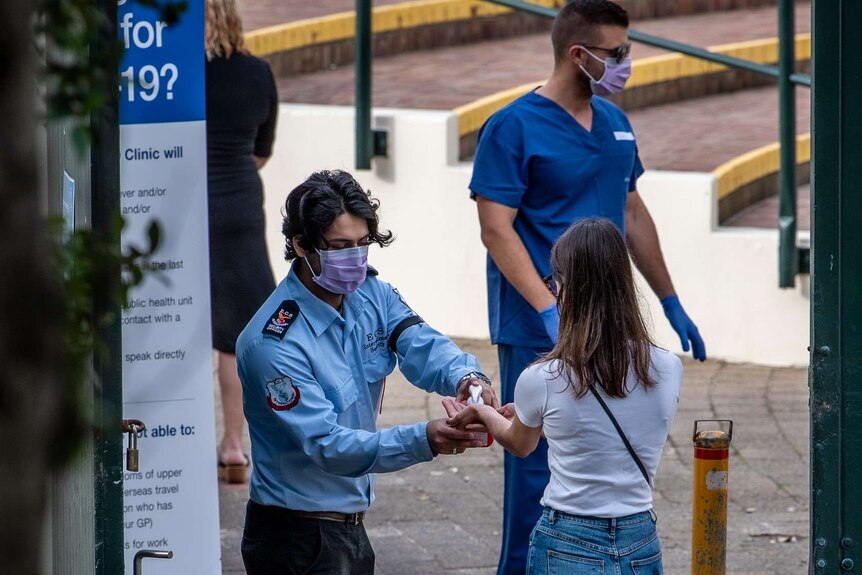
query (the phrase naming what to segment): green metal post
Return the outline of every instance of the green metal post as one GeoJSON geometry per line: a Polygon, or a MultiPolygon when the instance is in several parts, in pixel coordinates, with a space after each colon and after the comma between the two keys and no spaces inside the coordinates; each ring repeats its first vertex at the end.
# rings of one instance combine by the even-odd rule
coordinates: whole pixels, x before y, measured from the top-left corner
{"type": "MultiPolygon", "coordinates": [[[[123,486],[122,381],[120,307],[111,294],[116,294],[122,271],[118,269],[99,285],[95,286],[94,311],[96,318],[110,311],[114,320],[100,327],[97,339],[105,344],[103,352],[94,353],[94,401],[95,537],[95,575],[116,575],[124,572],[123,486]]],[[[94,232],[109,238],[114,231],[120,208],[119,179],[119,107],[118,92],[113,90],[109,101],[91,120],[96,136],[91,151],[92,228],[94,232]]],[[[111,24],[103,27],[103,32],[93,49],[104,50],[116,43],[117,17],[117,0],[97,0],[111,24]]],[[[118,236],[116,249],[120,249],[118,236]]]]}
{"type": "Polygon", "coordinates": [[[779,109],[780,123],[779,222],[779,287],[786,288],[795,287],[795,277],[799,272],[799,257],[796,242],[797,225],[796,218],[797,211],[796,200],[796,156],[795,89],[790,77],[794,70],[795,53],[794,6],[793,0],[778,0],[779,31],[779,109]]]}
{"type": "Polygon", "coordinates": [[[355,129],[356,133],[356,169],[370,169],[373,143],[371,127],[372,55],[372,0],[356,0],[355,10],[356,14],[355,48],[356,72],[356,95],[355,99],[356,117],[355,129]]]}
{"type": "Polygon", "coordinates": [[[818,0],[813,3],[813,88],[812,173],[812,308],[810,373],[811,473],[811,525],[809,573],[813,575],[837,574],[852,571],[857,560],[862,562],[862,496],[858,480],[862,465],[859,455],[862,451],[862,325],[862,255],[862,227],[859,220],[862,208],[862,56],[858,49],[858,28],[862,18],[862,4],[857,0],[818,0]]]}

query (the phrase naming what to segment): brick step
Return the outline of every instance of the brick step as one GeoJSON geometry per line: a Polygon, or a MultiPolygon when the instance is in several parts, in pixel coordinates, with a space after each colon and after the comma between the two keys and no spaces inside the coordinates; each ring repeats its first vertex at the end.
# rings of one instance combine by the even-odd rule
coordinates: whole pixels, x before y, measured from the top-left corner
{"type": "MultiPolygon", "coordinates": [[[[774,229],[778,229],[778,215],[779,201],[777,195],[773,195],[758,202],[741,211],[722,224],[724,226],[774,229]]],[[[804,185],[797,190],[797,231],[810,231],[811,208],[810,185],[804,185]]]]}
{"type": "MultiPolygon", "coordinates": [[[[326,16],[338,13],[353,11],[356,4],[355,0],[247,0],[239,4],[245,30],[249,31],[278,24],[326,16]]],[[[696,13],[714,10],[725,10],[764,5],[774,5],[776,0],[737,0],[730,2],[723,0],[713,1],[707,0],[672,2],[673,1],[657,2],[650,0],[622,0],[620,3],[627,8],[634,17],[643,18],[650,14],[661,17],[676,14],[696,13]]],[[[405,0],[372,0],[375,8],[406,2],[405,0]]]]}
{"type": "MultiPolygon", "coordinates": [[[[631,112],[629,116],[635,132],[642,161],[647,169],[700,172],[711,172],[720,165],[755,149],[779,141],[778,87],[767,87],[652,107],[631,112]]],[[[810,132],[810,90],[801,88],[796,90],[797,106],[797,134],[810,132]]]]}
{"type": "MultiPolygon", "coordinates": [[[[375,58],[401,55],[406,52],[469,44],[539,32],[548,33],[550,19],[517,11],[511,11],[498,5],[478,0],[422,0],[413,2],[375,4],[374,26],[376,31],[372,41],[375,58]]],[[[283,77],[329,69],[333,67],[352,63],[354,56],[354,24],[352,7],[344,3],[325,2],[316,8],[308,6],[294,13],[323,16],[304,20],[280,20],[279,16],[288,17],[291,1],[272,5],[269,1],[257,0],[246,6],[246,30],[251,32],[248,43],[254,53],[267,59],[277,76],[283,77]],[[341,7],[349,11],[332,14],[341,7]],[[256,28],[258,22],[265,28],[256,28]]],[[[656,2],[652,0],[620,0],[635,21],[641,21],[672,16],[711,13],[776,5],[774,0],[701,0],[682,2],[656,2]]],[[[562,6],[563,0],[531,0],[544,7],[562,6]]]]}
{"type": "MultiPolygon", "coordinates": [[[[436,109],[452,109],[502,90],[530,82],[539,83],[550,74],[553,64],[548,34],[542,33],[519,37],[427,51],[406,53],[387,58],[375,59],[373,66],[373,103],[377,107],[436,109]]],[[[704,47],[720,44],[775,36],[777,28],[777,10],[769,7],[635,22],[632,27],[645,32],[704,47]]],[[[354,101],[354,69],[351,64],[334,69],[278,79],[279,94],[282,102],[338,105],[352,105],[354,101]]],[[[795,5],[797,33],[810,32],[810,2],[795,5]]],[[[639,58],[667,53],[658,49],[642,45],[635,45],[633,56],[639,58]]]]}

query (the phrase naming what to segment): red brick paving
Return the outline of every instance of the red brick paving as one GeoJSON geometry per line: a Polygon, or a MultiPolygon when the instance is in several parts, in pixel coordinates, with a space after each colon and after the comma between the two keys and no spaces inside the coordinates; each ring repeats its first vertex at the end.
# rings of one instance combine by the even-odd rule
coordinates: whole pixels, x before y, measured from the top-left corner
{"type": "MultiPolygon", "coordinates": [[[[629,116],[638,139],[639,151],[647,169],[691,171],[710,171],[725,162],[761,146],[776,142],[779,138],[778,109],[778,91],[776,87],[767,87],[668,104],[631,112],[629,116]]],[[[810,90],[797,88],[797,133],[810,132],[810,90]]]]}
{"type": "MultiPolygon", "coordinates": [[[[778,228],[778,207],[779,201],[777,196],[773,196],[757,203],[737,214],[724,223],[723,226],[766,228],[774,229],[778,228]]],[[[810,231],[810,186],[805,185],[797,190],[797,230],[802,231],[810,231]]]]}
{"type": "MultiPolygon", "coordinates": [[[[375,107],[451,109],[497,91],[546,77],[551,71],[550,43],[546,33],[470,45],[410,53],[374,60],[373,99],[375,107]]],[[[769,87],[670,104],[632,112],[630,117],[638,137],[641,154],[647,169],[691,171],[710,171],[722,163],[760,146],[778,141],[777,88],[769,87]]],[[[633,22],[632,27],[644,32],[702,46],[706,46],[774,36],[778,27],[775,7],[633,22]]],[[[283,102],[352,105],[354,96],[354,74],[352,65],[337,69],[278,80],[280,96],[283,102]]],[[[276,0],[246,0],[255,5],[246,17],[246,30],[278,21],[306,18],[354,8],[352,0],[322,0],[316,3],[276,0]]],[[[775,228],[777,222],[777,198],[768,198],[734,217],[727,225],[775,228]]],[[[797,92],[798,133],[809,132],[810,91],[800,88],[797,92]]],[[[798,32],[810,32],[810,3],[796,3],[796,28],[798,32]]],[[[799,229],[808,229],[808,195],[805,187],[800,193],[799,229]]],[[[636,44],[633,56],[637,58],[660,54],[661,50],[636,44]]],[[[394,3],[399,0],[376,0],[375,5],[394,3]]]]}
{"type": "MultiPolygon", "coordinates": [[[[374,60],[373,101],[375,106],[435,109],[451,109],[498,91],[547,77],[553,68],[548,34],[538,34],[471,45],[408,53],[374,60]]],[[[777,27],[777,13],[774,7],[634,22],[634,29],[702,46],[775,36],[777,27]]],[[[279,84],[280,96],[283,102],[352,105],[354,96],[354,73],[352,65],[333,70],[280,79],[279,84]]],[[[804,32],[810,31],[810,3],[796,4],[797,31],[804,32]]],[[[644,45],[635,45],[634,57],[646,57],[664,52],[644,45]]]]}

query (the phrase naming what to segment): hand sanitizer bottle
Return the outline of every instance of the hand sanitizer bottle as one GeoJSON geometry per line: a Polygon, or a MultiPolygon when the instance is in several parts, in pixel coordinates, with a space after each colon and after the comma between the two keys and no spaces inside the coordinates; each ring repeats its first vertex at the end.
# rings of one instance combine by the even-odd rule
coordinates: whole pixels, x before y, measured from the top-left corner
{"type": "MultiPolygon", "coordinates": [[[[471,383],[469,390],[470,397],[466,401],[467,406],[476,404],[481,405],[485,405],[482,396],[483,387],[478,383],[471,383]]],[[[476,439],[484,442],[484,447],[488,447],[493,443],[493,439],[490,433],[476,433],[476,439]]]]}

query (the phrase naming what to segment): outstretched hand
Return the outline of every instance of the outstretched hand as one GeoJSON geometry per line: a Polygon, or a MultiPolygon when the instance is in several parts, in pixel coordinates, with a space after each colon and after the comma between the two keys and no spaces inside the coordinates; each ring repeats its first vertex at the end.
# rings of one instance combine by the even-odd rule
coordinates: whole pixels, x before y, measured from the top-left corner
{"type": "Polygon", "coordinates": [[[429,445],[434,454],[458,454],[471,447],[480,447],[484,446],[484,442],[478,441],[475,437],[474,433],[470,431],[457,429],[447,424],[447,420],[443,419],[428,421],[426,429],[426,434],[429,445]]]}
{"type": "Polygon", "coordinates": [[[481,416],[481,411],[490,409],[496,411],[496,409],[487,405],[477,404],[466,406],[448,399],[444,399],[443,403],[449,417],[446,421],[447,425],[458,429],[462,429],[468,431],[486,431],[481,416]]]}
{"type": "Polygon", "coordinates": [[[688,353],[690,341],[693,357],[701,362],[706,360],[706,356],[705,345],[700,335],[697,327],[684,310],[677,296],[673,295],[664,298],[660,300],[662,306],[665,314],[672,327],[676,332],[680,339],[683,351],[688,353]]]}
{"type": "MultiPolygon", "coordinates": [[[[451,425],[450,422],[461,413],[469,408],[490,408],[486,405],[481,405],[467,406],[462,403],[446,398],[442,402],[448,416],[447,425],[451,425]]],[[[461,426],[453,426],[475,434],[486,434],[490,432],[482,421],[477,420],[476,422],[468,422],[461,426]]]]}
{"type": "Polygon", "coordinates": [[[506,419],[510,421],[514,418],[515,412],[514,403],[509,403],[505,405],[498,408],[496,411],[506,419]]]}

